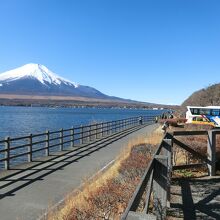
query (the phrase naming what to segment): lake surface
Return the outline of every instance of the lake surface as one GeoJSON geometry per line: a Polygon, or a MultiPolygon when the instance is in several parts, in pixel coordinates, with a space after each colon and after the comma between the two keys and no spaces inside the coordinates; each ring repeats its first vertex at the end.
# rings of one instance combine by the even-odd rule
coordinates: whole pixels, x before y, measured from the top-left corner
{"type": "Polygon", "coordinates": [[[0,140],[4,139],[7,136],[14,137],[23,136],[31,133],[35,134],[44,132],[46,130],[54,131],[63,128],[69,128],[73,126],[85,125],[94,122],[100,122],[109,121],[127,118],[136,116],[145,115],[157,115],[164,110],[151,110],[129,109],[114,109],[92,108],[56,108],[34,107],[0,107],[0,140]]]}
{"type": "MultiPolygon", "coordinates": [[[[47,130],[52,131],[57,131],[62,128],[67,129],[72,127],[78,127],[81,125],[87,125],[92,123],[96,123],[108,121],[112,121],[122,119],[139,116],[148,116],[152,115],[155,116],[164,112],[160,110],[146,110],[124,109],[114,109],[92,108],[54,108],[32,107],[0,107],[0,140],[3,140],[6,136],[10,136],[11,138],[25,136],[31,133],[36,134],[42,133],[47,130]]],[[[28,144],[28,138],[20,140],[12,141],[10,143],[11,148],[10,152],[10,156],[19,155],[23,156],[15,157],[10,159],[10,165],[15,165],[29,161],[28,160],[28,155],[26,154],[29,150],[27,146],[25,147],[13,149],[14,147],[28,144]]],[[[45,133],[44,135],[36,137],[32,139],[33,143],[40,142],[39,144],[34,144],[31,150],[35,151],[32,155],[33,159],[40,157],[45,156],[46,152],[45,147],[45,133]]],[[[50,134],[50,138],[55,140],[50,140],[50,146],[55,146],[50,149],[50,153],[59,151],[60,147],[60,138],[59,133],[50,134]]],[[[63,149],[67,149],[71,146],[69,142],[70,136],[64,139],[63,149]]],[[[0,170],[5,168],[4,162],[0,160],[0,170]]],[[[5,158],[5,154],[3,151],[0,155],[0,159],[5,158]]],[[[0,150],[4,149],[4,143],[0,143],[0,150]]],[[[64,135],[69,135],[71,131],[67,131],[64,135]]],[[[79,143],[79,140],[75,140],[75,144],[79,143]]]]}

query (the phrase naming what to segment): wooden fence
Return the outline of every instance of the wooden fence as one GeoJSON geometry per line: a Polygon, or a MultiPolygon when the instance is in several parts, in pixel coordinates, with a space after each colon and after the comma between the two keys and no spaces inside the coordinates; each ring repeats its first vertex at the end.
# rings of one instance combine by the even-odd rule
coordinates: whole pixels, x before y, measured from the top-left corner
{"type": "Polygon", "coordinates": [[[162,220],[166,219],[166,211],[170,204],[170,186],[172,171],[178,169],[184,169],[207,165],[210,176],[214,176],[216,171],[216,135],[220,134],[220,130],[211,130],[209,131],[176,131],[172,133],[166,133],[161,143],[157,149],[143,176],[132,197],[121,219],[124,220],[135,220],[142,219],[149,220],[158,219],[162,220]],[[173,166],[172,162],[173,150],[174,145],[179,147],[185,150],[203,162],[204,163],[190,164],[179,166],[173,166]],[[205,135],[207,138],[207,156],[202,155],[201,153],[196,151],[192,148],[186,144],[176,138],[176,137],[181,136],[194,136],[205,135]],[[149,211],[150,200],[153,198],[151,214],[149,211]],[[137,211],[140,209],[141,211],[137,211]]]}

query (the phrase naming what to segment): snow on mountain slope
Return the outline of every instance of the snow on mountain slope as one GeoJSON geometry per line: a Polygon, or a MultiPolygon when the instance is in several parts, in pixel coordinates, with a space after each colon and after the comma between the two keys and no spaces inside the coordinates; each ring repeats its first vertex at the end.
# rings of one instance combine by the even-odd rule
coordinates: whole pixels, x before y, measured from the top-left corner
{"type": "Polygon", "coordinates": [[[27,78],[29,77],[37,79],[37,80],[43,84],[52,84],[59,85],[62,83],[66,84],[67,85],[74,86],[75,88],[79,86],[79,85],[63,78],[57,75],[51,71],[46,67],[42,65],[38,64],[27,64],[23,66],[6,72],[1,74],[0,75],[0,82],[3,81],[9,82],[23,78],[27,78]]]}
{"type": "Polygon", "coordinates": [[[108,99],[109,97],[94,88],[77,84],[63,78],[57,75],[44,66],[39,64],[27,64],[23,66],[9,71],[4,73],[0,74],[0,94],[12,94],[45,95],[74,96],[78,96],[96,98],[101,98],[108,99]]]}

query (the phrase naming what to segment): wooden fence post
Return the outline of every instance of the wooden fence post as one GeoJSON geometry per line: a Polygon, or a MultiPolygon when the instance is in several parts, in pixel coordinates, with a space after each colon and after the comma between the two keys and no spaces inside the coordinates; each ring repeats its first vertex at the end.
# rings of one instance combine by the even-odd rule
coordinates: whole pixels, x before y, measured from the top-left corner
{"type": "Polygon", "coordinates": [[[95,129],[95,139],[98,139],[98,124],[96,122],[95,129]]]}
{"type": "Polygon", "coordinates": [[[209,131],[208,132],[207,149],[208,158],[209,162],[208,164],[209,174],[211,176],[215,176],[216,172],[216,135],[215,131],[211,130],[209,131]]]}
{"type": "Polygon", "coordinates": [[[74,147],[74,127],[72,127],[70,131],[71,139],[71,147],[74,147]]]}
{"type": "Polygon", "coordinates": [[[104,133],[103,132],[103,123],[100,124],[101,128],[101,132],[100,130],[101,134],[101,138],[102,138],[104,133]]]}
{"type": "Polygon", "coordinates": [[[162,220],[166,219],[167,196],[167,184],[168,180],[167,176],[168,172],[168,157],[166,156],[157,155],[159,156],[155,156],[154,166],[154,170],[155,170],[153,178],[154,178],[153,183],[153,187],[154,209],[154,213],[157,217],[158,220],[162,220]]]}
{"type": "Polygon", "coordinates": [[[106,136],[110,135],[109,134],[109,122],[106,122],[106,136]]]}
{"type": "Polygon", "coordinates": [[[89,141],[92,141],[93,137],[93,132],[92,134],[93,130],[92,132],[93,128],[93,125],[90,125],[89,128],[89,141]]]}
{"type": "Polygon", "coordinates": [[[108,124],[108,135],[111,135],[112,125],[112,123],[110,121],[108,124]]]}
{"type": "Polygon", "coordinates": [[[49,156],[49,143],[50,133],[47,129],[46,134],[46,152],[45,150],[46,156],[49,156]]]}
{"type": "Polygon", "coordinates": [[[168,168],[167,179],[168,177],[167,182],[167,207],[170,207],[170,197],[171,199],[170,191],[171,183],[172,167],[172,139],[163,139],[164,144],[163,145],[164,152],[164,156],[167,156],[168,168]]]}
{"type": "Polygon", "coordinates": [[[104,122],[104,136],[108,135],[107,134],[107,124],[108,123],[104,122]]]}
{"type": "Polygon", "coordinates": [[[80,144],[83,144],[84,143],[83,136],[84,136],[83,133],[83,126],[81,124],[80,129],[80,144]]]}
{"type": "Polygon", "coordinates": [[[29,140],[28,153],[29,151],[28,158],[28,162],[32,162],[32,134],[30,134],[29,136],[29,140]]]}
{"type": "Polygon", "coordinates": [[[60,151],[63,151],[63,128],[61,128],[60,131],[60,151]]]}
{"type": "Polygon", "coordinates": [[[10,137],[6,137],[5,140],[5,151],[6,149],[5,154],[5,160],[6,158],[5,163],[5,169],[8,170],[10,169],[10,137]]]}
{"type": "Polygon", "coordinates": [[[91,133],[91,125],[87,127],[87,143],[91,142],[90,141],[91,133]]]}

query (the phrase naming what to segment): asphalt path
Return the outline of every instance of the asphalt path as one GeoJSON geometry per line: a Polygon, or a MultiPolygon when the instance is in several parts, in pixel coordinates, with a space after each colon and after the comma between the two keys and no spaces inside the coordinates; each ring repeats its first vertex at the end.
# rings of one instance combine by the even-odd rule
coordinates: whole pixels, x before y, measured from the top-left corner
{"type": "Polygon", "coordinates": [[[66,196],[75,189],[79,188],[85,179],[93,177],[96,173],[112,164],[117,156],[128,144],[133,139],[139,137],[144,137],[158,126],[154,124],[152,125],[140,125],[112,135],[102,138],[90,143],[79,146],[76,146],[64,151],[57,153],[53,155],[36,160],[34,162],[18,166],[8,171],[0,171],[0,220],[36,220],[43,216],[48,207],[55,206],[61,203],[66,196]]]}

